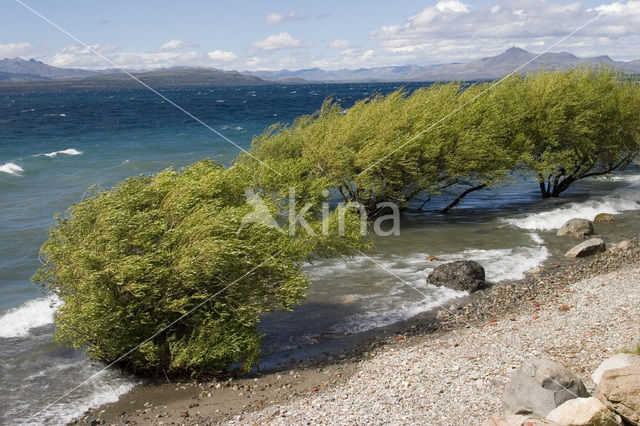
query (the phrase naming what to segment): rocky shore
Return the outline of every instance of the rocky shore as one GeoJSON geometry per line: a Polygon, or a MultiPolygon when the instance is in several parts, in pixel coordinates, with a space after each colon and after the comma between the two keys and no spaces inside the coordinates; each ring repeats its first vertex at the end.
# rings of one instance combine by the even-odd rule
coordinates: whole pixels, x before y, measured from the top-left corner
{"type": "Polygon", "coordinates": [[[579,376],[591,393],[595,388],[590,375],[602,361],[622,349],[637,344],[640,338],[640,246],[635,243],[591,257],[575,260],[564,266],[551,264],[530,274],[526,279],[515,283],[494,286],[404,324],[404,328],[368,343],[350,355],[311,364],[293,366],[280,372],[218,381],[156,384],[138,387],[117,402],[87,413],[78,423],[111,424],[254,424],[312,424],[316,423],[359,424],[388,422],[448,425],[479,424],[502,410],[501,396],[504,387],[517,367],[527,358],[540,357],[558,362],[579,376]]]}

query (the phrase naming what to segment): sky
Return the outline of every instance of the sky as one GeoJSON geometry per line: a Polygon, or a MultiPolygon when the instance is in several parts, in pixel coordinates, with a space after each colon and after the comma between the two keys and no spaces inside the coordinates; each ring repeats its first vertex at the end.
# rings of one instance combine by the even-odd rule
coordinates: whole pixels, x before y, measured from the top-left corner
{"type": "Polygon", "coordinates": [[[241,70],[268,70],[313,68],[334,69],[414,64],[421,65],[468,61],[498,54],[513,46],[537,53],[567,51],[581,57],[607,55],[616,60],[640,60],[640,0],[617,1],[501,0],[476,1],[446,0],[436,1],[398,0],[392,1],[328,0],[309,2],[282,0],[271,1],[187,0],[180,1],[150,0],[105,1],[87,0],[2,0],[0,12],[0,58],[9,57],[33,58],[58,67],[96,69],[113,68],[113,64],[132,70],[164,68],[175,66],[200,66],[241,70]],[[25,5],[33,9],[68,33],[63,32],[29,10],[25,5]],[[551,49],[555,43],[597,17],[566,40],[551,49]],[[109,61],[95,54],[92,49],[107,57],[109,61]],[[78,43],[69,34],[83,42],[78,43]]]}

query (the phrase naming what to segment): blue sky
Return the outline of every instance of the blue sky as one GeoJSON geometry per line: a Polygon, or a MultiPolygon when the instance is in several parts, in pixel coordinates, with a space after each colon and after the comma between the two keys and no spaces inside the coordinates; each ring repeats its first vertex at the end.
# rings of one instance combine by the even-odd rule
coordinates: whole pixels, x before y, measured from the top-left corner
{"type": "MultiPolygon", "coordinates": [[[[409,0],[385,1],[344,1],[327,0],[322,2],[264,1],[116,1],[72,0],[61,2],[38,0],[21,0],[119,65],[134,69],[147,69],[180,65],[200,65],[231,69],[298,69],[318,66],[329,69],[411,64],[428,64],[470,60],[499,53],[515,45],[536,52],[543,51],[565,35],[599,14],[600,18],[551,51],[569,51],[580,56],[610,55],[614,59],[627,60],[640,58],[637,48],[640,34],[640,1],[558,1],[528,0],[475,2],[456,0],[426,1],[409,0]]],[[[57,66],[92,68],[111,68],[109,64],[12,0],[4,0],[0,17],[0,57],[34,57],[57,66]]]]}

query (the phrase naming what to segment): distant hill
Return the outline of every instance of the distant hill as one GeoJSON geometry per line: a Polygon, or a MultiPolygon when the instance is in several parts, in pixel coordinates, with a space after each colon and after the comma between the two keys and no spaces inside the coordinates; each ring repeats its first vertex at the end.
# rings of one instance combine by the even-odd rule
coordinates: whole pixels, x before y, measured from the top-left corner
{"type": "MultiPolygon", "coordinates": [[[[322,82],[388,81],[425,81],[456,80],[490,80],[499,78],[513,71],[538,55],[519,48],[513,47],[499,55],[465,63],[456,63],[428,66],[411,65],[338,70],[332,71],[323,70],[319,68],[303,69],[295,71],[290,70],[245,72],[265,79],[274,81],[285,78],[300,78],[311,81],[322,82]]],[[[607,56],[600,56],[589,58],[581,58],[566,52],[543,54],[524,67],[521,72],[535,71],[542,68],[551,70],[566,69],[582,64],[589,64],[593,65],[604,64],[624,71],[631,74],[640,74],[640,60],[628,62],[615,61],[607,56]]]]}
{"type": "Polygon", "coordinates": [[[318,68],[305,69],[294,71],[289,70],[271,71],[244,71],[244,73],[257,76],[272,81],[295,78],[310,81],[335,82],[346,81],[373,81],[402,80],[408,75],[417,73],[425,70],[425,67],[414,65],[406,65],[404,66],[395,66],[353,69],[345,69],[329,71],[318,68]]]}
{"type": "MultiPolygon", "coordinates": [[[[135,73],[136,77],[155,88],[222,86],[240,86],[278,84],[299,84],[323,82],[425,82],[455,80],[471,81],[497,79],[532,61],[520,70],[526,72],[540,69],[557,70],[570,68],[580,64],[607,65],[631,74],[640,74],[640,60],[627,62],[615,61],[607,56],[581,58],[566,52],[544,54],[540,56],[522,49],[513,47],[498,55],[464,63],[456,63],[428,66],[411,65],[335,70],[325,70],[318,68],[272,71],[224,71],[212,68],[177,67],[167,69],[135,73]]],[[[0,90],[41,90],[138,88],[140,84],[118,70],[91,71],[87,70],[57,68],[32,59],[27,61],[19,58],[0,60],[0,90]]]]}
{"type": "Polygon", "coordinates": [[[40,61],[34,59],[26,60],[19,58],[5,58],[0,61],[0,72],[14,74],[14,81],[20,80],[20,76],[24,76],[24,81],[33,81],[34,78],[42,80],[53,80],[70,78],[87,77],[115,72],[113,70],[97,71],[93,71],[78,69],[70,69],[60,68],[48,65],[40,61]]]}
{"type": "Polygon", "coordinates": [[[520,70],[522,72],[535,71],[539,69],[556,70],[567,69],[582,64],[598,65],[603,64],[633,74],[640,73],[640,60],[628,62],[614,61],[607,56],[600,56],[589,58],[580,58],[567,52],[553,53],[546,53],[534,59],[537,55],[522,49],[513,47],[499,55],[485,58],[464,64],[451,64],[434,66],[406,76],[406,81],[417,81],[460,80],[489,80],[499,78],[513,71],[529,61],[531,62],[520,70]]]}
{"type": "Polygon", "coordinates": [[[0,71],[0,82],[31,81],[42,81],[43,79],[40,75],[17,74],[0,71]]]}
{"type": "MultiPolygon", "coordinates": [[[[268,85],[276,83],[266,81],[258,77],[245,75],[235,71],[223,71],[205,68],[182,68],[145,72],[132,74],[141,81],[154,88],[171,88],[190,87],[268,85]]],[[[120,71],[118,74],[113,74],[81,78],[71,78],[49,81],[20,81],[0,82],[0,90],[54,90],[77,89],[105,89],[138,88],[142,87],[140,83],[120,71]]]]}

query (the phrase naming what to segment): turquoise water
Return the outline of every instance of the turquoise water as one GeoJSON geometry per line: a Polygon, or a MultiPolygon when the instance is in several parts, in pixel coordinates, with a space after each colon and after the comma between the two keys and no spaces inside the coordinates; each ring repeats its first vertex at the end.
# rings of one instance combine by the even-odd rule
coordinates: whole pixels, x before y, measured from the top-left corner
{"type": "MultiPolygon", "coordinates": [[[[46,93],[0,93],[0,394],[0,424],[25,419],[38,412],[30,421],[52,423],[66,422],[89,407],[113,400],[133,386],[137,380],[109,370],[49,407],[57,398],[101,369],[100,365],[89,362],[81,351],[74,351],[52,342],[52,301],[29,281],[39,264],[38,253],[54,214],[81,200],[90,185],[109,187],[129,176],[156,172],[170,166],[181,167],[207,156],[227,165],[239,150],[147,90],[46,93]]],[[[638,209],[638,174],[631,173],[614,180],[595,180],[577,185],[562,199],[539,203],[536,185],[522,178],[515,185],[472,194],[450,216],[409,212],[403,219],[400,237],[376,238],[376,248],[366,257],[357,257],[347,262],[329,259],[306,267],[313,280],[308,301],[293,312],[268,315],[263,320],[265,366],[274,365],[290,357],[317,356],[324,351],[340,349],[352,336],[404,320],[463,294],[426,285],[425,276],[435,264],[425,261],[428,254],[444,260],[473,258],[484,264],[490,281],[517,279],[546,260],[554,243],[553,230],[572,217],[588,217],[604,211],[616,213],[638,209]]],[[[316,85],[164,90],[165,95],[245,149],[249,147],[252,137],[275,122],[289,123],[297,116],[316,111],[327,96],[334,96],[345,108],[374,92],[386,93],[399,87],[395,84],[316,85]]],[[[429,204],[434,209],[447,203],[446,197],[429,204]]]]}

